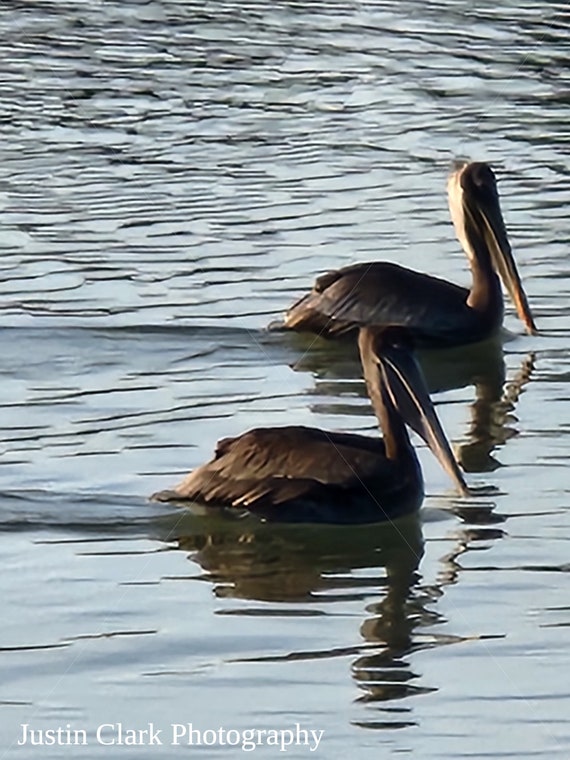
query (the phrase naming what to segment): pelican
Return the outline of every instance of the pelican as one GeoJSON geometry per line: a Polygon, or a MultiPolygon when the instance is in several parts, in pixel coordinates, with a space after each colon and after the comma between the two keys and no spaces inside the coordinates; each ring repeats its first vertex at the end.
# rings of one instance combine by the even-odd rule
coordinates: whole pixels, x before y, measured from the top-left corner
{"type": "Polygon", "coordinates": [[[358,343],[367,390],[384,436],[383,440],[354,434],[331,432],[309,427],[295,426],[253,429],[235,438],[227,438],[218,442],[213,459],[192,472],[175,489],[158,493],[151,497],[161,501],[192,502],[202,505],[245,509],[268,519],[289,522],[361,523],[388,520],[416,510],[423,500],[423,477],[417,457],[408,435],[405,423],[423,438],[451,477],[462,494],[467,495],[469,491],[453,455],[428,394],[420,369],[411,351],[410,340],[403,330],[364,327],[359,330],[358,343]]]}
{"type": "Polygon", "coordinates": [[[490,336],[501,327],[504,311],[499,275],[529,333],[536,334],[536,328],[511,250],[500,207],[495,175],[486,162],[463,163],[450,176],[448,182],[449,207],[457,236],[469,260],[472,276],[472,284],[469,290],[447,281],[388,262],[358,263],[320,276],[311,291],[289,309],[280,327],[297,331],[312,331],[329,338],[349,332],[364,324],[383,326],[402,326],[411,331],[420,346],[443,347],[477,342],[490,336]]]}

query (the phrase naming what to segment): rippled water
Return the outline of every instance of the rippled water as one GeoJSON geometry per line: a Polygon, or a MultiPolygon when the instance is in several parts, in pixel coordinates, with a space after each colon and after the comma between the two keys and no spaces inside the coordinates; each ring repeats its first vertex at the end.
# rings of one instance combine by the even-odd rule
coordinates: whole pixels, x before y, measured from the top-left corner
{"type": "MultiPolygon", "coordinates": [[[[567,66],[568,12],[563,3],[372,2],[180,2],[13,0],[0,9],[1,254],[0,261],[0,511],[4,623],[0,637],[0,731],[5,757],[170,756],[171,747],[16,746],[21,723],[45,729],[69,726],[93,732],[102,722],[140,728],[190,722],[201,730],[302,727],[326,732],[314,756],[379,758],[408,753],[423,758],[569,757],[568,691],[569,393],[568,167],[570,83],[567,66]],[[495,486],[493,499],[460,500],[425,449],[419,449],[429,494],[420,515],[390,526],[342,528],[280,526],[174,510],[146,499],[209,456],[216,439],[258,424],[300,423],[375,434],[352,349],[263,330],[321,271],[353,261],[384,258],[465,283],[468,270],[448,218],[444,187],[450,163],[456,157],[491,161],[497,171],[508,230],[541,334],[529,339],[509,307],[505,342],[422,357],[441,417],[472,483],[495,486]]],[[[193,747],[205,756],[239,754],[240,747],[193,747]]],[[[277,747],[258,747],[259,757],[281,757],[277,747]]],[[[282,756],[311,756],[301,744],[282,756]]]]}

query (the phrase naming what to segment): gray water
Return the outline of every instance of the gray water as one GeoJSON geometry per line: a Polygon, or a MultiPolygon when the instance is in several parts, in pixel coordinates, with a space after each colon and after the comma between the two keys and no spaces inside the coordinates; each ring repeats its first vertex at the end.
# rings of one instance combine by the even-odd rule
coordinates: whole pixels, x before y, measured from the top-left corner
{"type": "Polygon", "coordinates": [[[569,131],[568,15],[565,3],[507,2],[298,2],[14,0],[0,7],[0,374],[0,507],[3,620],[0,637],[0,758],[169,757],[176,753],[241,757],[241,745],[172,747],[171,723],[190,724],[200,730],[301,729],[324,731],[320,745],[258,746],[255,757],[462,758],[569,757],[569,390],[568,167],[569,131]],[[509,305],[504,336],[494,344],[422,357],[440,415],[472,484],[495,488],[493,495],[467,501],[457,496],[429,452],[418,445],[428,492],[420,514],[392,525],[352,528],[281,526],[172,509],[146,498],[209,457],[217,439],[257,425],[302,424],[376,434],[351,348],[264,330],[324,270],[354,261],[386,259],[467,284],[468,269],[448,217],[444,182],[456,157],[490,161],[499,177],[503,214],[541,335],[527,337],[509,305]],[[95,729],[106,722],[141,729],[162,729],[162,746],[101,745],[95,729]],[[84,729],[88,745],[17,746],[24,722],[34,729],[84,729]]]}

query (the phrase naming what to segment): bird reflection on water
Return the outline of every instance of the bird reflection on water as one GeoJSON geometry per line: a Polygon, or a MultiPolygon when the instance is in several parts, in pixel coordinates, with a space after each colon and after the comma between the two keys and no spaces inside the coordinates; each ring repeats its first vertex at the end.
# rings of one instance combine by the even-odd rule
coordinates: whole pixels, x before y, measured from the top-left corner
{"type": "MultiPolygon", "coordinates": [[[[352,677],[362,694],[355,701],[366,708],[366,716],[358,715],[357,724],[367,728],[400,728],[414,724],[411,706],[404,700],[395,712],[388,703],[436,690],[437,684],[424,684],[412,654],[418,651],[464,641],[465,637],[429,630],[446,622],[435,606],[444,594],[446,586],[458,582],[458,567],[454,563],[455,556],[468,550],[474,541],[499,538],[503,533],[495,529],[489,535],[486,528],[460,528],[452,538],[453,548],[440,562],[440,570],[434,582],[426,583],[418,570],[425,548],[419,513],[388,523],[369,526],[308,526],[268,524],[250,515],[242,517],[209,508],[204,514],[195,515],[188,511],[176,513],[174,528],[165,522],[162,528],[170,544],[189,555],[189,559],[203,570],[200,580],[209,581],[222,606],[216,614],[263,617],[337,615],[345,603],[362,602],[366,614],[360,625],[360,641],[342,641],[330,648],[306,647],[302,650],[240,657],[239,662],[285,663],[294,661],[350,657],[352,677]]],[[[480,504],[480,513],[486,510],[492,523],[493,504],[480,504]]]]}
{"type": "Polygon", "coordinates": [[[492,455],[495,449],[517,435],[517,430],[511,426],[517,420],[512,413],[518,400],[534,369],[535,354],[529,353],[521,359],[519,368],[511,379],[507,381],[503,348],[498,339],[482,342],[479,346],[422,353],[420,357],[430,391],[446,389],[446,384],[452,383],[452,387],[474,386],[475,398],[470,406],[471,422],[466,438],[454,451],[464,472],[481,473],[495,471],[502,464],[492,455]]]}
{"type": "Polygon", "coordinates": [[[510,424],[517,419],[512,413],[524,387],[529,380],[534,368],[534,354],[528,354],[522,361],[520,367],[512,380],[498,388],[488,375],[485,382],[480,380],[474,384],[476,397],[470,408],[472,417],[471,426],[466,441],[457,448],[456,455],[465,472],[485,472],[497,469],[501,464],[492,454],[495,448],[504,444],[518,433],[510,424]]]}
{"type": "Polygon", "coordinates": [[[370,585],[375,589],[386,586],[389,574],[384,574],[384,568],[395,568],[398,575],[415,573],[423,554],[423,538],[418,513],[389,522],[343,526],[269,523],[247,513],[194,505],[183,511],[178,511],[170,518],[176,522],[173,528],[166,521],[162,529],[163,534],[176,541],[178,548],[190,552],[190,559],[198,563],[205,573],[205,579],[213,582],[216,595],[221,598],[250,599],[267,602],[287,602],[309,604],[366,598],[370,593],[370,585]],[[364,568],[373,568],[374,576],[348,578],[346,583],[338,577],[364,568]]]}
{"type": "MultiPolygon", "coordinates": [[[[465,473],[490,473],[502,465],[493,455],[493,451],[518,433],[512,424],[516,420],[513,410],[533,371],[535,358],[532,352],[521,359],[519,368],[511,379],[507,381],[503,344],[498,337],[474,345],[436,350],[419,350],[417,353],[430,394],[473,385],[475,397],[470,406],[471,422],[469,430],[461,444],[455,447],[456,456],[465,473]]],[[[351,344],[319,340],[294,363],[294,370],[312,373],[316,380],[313,395],[322,398],[311,406],[316,413],[353,415],[363,413],[364,406],[355,406],[352,398],[356,393],[365,396],[364,385],[359,383],[361,372],[356,349],[351,344]],[[331,402],[325,401],[327,397],[335,398],[331,402]]],[[[303,342],[296,346],[302,348],[303,342]]]]}

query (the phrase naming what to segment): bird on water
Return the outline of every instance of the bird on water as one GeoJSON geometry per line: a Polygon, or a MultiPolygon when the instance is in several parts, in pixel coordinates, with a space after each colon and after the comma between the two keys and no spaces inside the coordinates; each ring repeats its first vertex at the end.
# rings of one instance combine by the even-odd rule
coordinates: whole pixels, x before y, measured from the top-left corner
{"type": "Polygon", "coordinates": [[[416,510],[424,499],[423,476],[417,456],[406,429],[406,424],[424,439],[463,495],[469,492],[439,421],[412,350],[409,335],[402,329],[385,330],[373,327],[364,327],[359,330],[358,343],[367,390],[383,434],[383,439],[300,426],[255,428],[237,437],[223,439],[218,442],[213,459],[192,472],[174,489],[160,492],[153,496],[155,500],[248,510],[267,519],[291,522],[365,523],[389,520],[416,510]]]}
{"type": "Polygon", "coordinates": [[[407,328],[413,335],[418,345],[432,347],[453,346],[478,342],[496,333],[502,325],[504,308],[500,277],[515,306],[518,314],[530,334],[536,334],[536,327],[511,249],[501,211],[495,175],[488,164],[481,162],[461,164],[450,176],[448,182],[448,197],[450,210],[457,236],[469,260],[473,283],[469,289],[436,277],[387,262],[367,262],[347,266],[320,276],[311,291],[300,299],[287,311],[283,322],[275,323],[269,327],[313,332],[330,339],[354,331],[361,325],[398,326],[407,328]]]}

